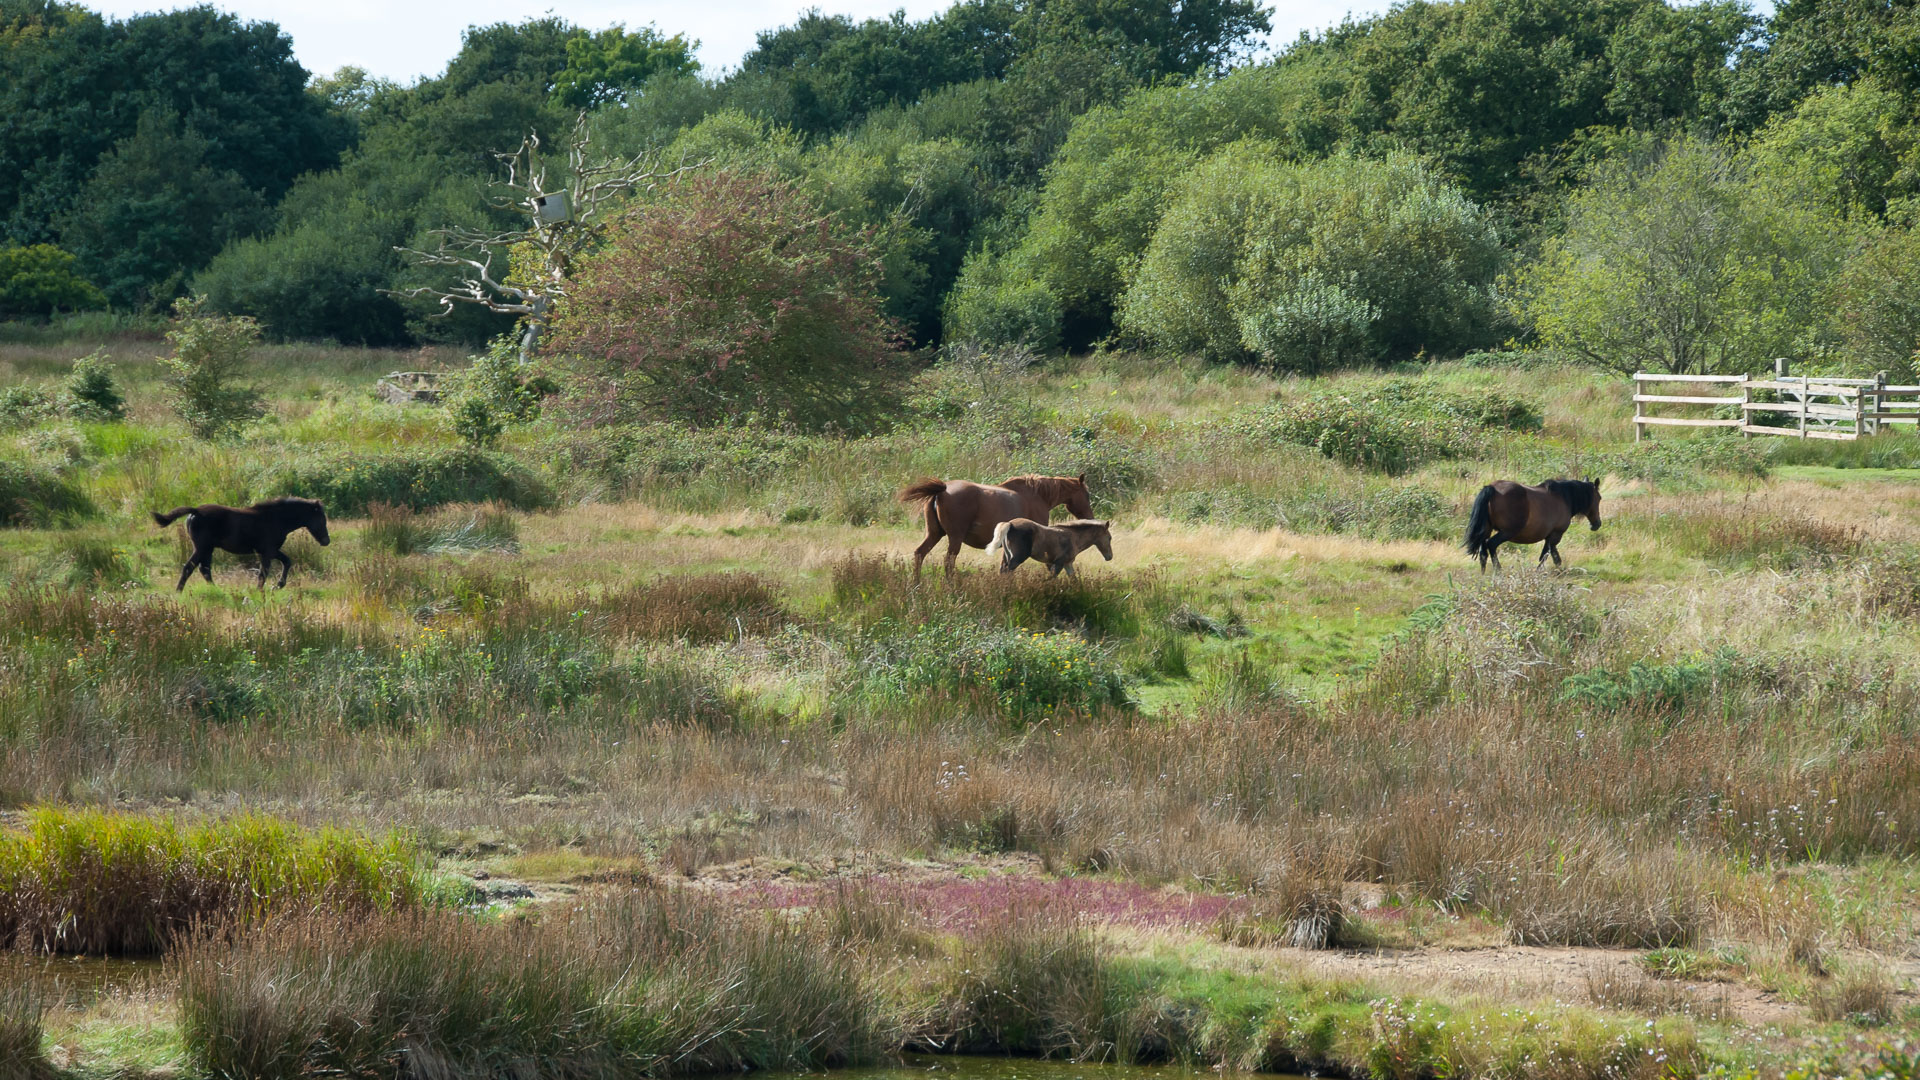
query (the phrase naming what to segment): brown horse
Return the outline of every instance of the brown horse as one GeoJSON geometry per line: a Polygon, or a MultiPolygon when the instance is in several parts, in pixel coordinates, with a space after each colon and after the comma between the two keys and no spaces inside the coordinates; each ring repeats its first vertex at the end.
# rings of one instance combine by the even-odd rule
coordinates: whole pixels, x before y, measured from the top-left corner
{"type": "Polygon", "coordinates": [[[277,559],[282,565],[278,587],[284,588],[292,560],[281,550],[289,533],[304,526],[322,547],[330,543],[325,510],[319,501],[286,496],[242,509],[215,504],[176,508],[164,514],[155,511],[151,517],[163,528],[184,515],[193,550],[175,588],[180,592],[197,567],[208,582],[212,583],[211,566],[214,549],[241,555],[254,554],[259,557],[259,587],[264,587],[272,563],[277,559]]]}
{"type": "Polygon", "coordinates": [[[917,581],[925,558],[943,535],[949,539],[945,560],[945,571],[951,576],[962,543],[975,548],[984,548],[991,542],[996,525],[1020,517],[1045,522],[1054,506],[1065,504],[1076,518],[1091,518],[1090,498],[1082,473],[1078,478],[1030,475],[1013,477],[998,486],[926,478],[902,490],[897,496],[902,503],[925,503],[926,537],[914,552],[914,573],[917,581]]]}
{"type": "Polygon", "coordinates": [[[1558,567],[1562,564],[1557,544],[1575,516],[1586,516],[1593,531],[1601,528],[1599,480],[1554,479],[1535,487],[1504,480],[1482,487],[1473,504],[1463,544],[1470,555],[1478,556],[1483,572],[1490,557],[1496,571],[1500,567],[1497,548],[1506,543],[1528,544],[1545,540],[1539,561],[1542,565],[1550,554],[1558,567]]]}
{"type": "Polygon", "coordinates": [[[1068,521],[1052,526],[1025,518],[1017,518],[996,526],[993,540],[987,548],[988,553],[998,550],[1002,553],[1001,573],[1011,573],[1023,562],[1030,558],[1050,569],[1049,577],[1057,577],[1063,570],[1070,576],[1078,576],[1072,565],[1078,554],[1089,546],[1096,547],[1108,562],[1113,559],[1108,521],[1088,520],[1068,521]]]}

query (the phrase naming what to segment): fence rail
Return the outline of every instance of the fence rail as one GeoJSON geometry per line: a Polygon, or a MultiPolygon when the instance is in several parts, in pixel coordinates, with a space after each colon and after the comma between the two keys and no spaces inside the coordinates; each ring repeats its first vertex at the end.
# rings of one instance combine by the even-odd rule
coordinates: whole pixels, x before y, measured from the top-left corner
{"type": "Polygon", "coordinates": [[[1920,424],[1920,386],[1888,385],[1885,372],[1873,379],[1848,379],[1789,376],[1785,360],[1778,360],[1770,378],[1747,375],[1686,375],[1639,372],[1634,375],[1634,424],[1636,442],[1651,435],[1648,429],[1665,426],[1739,429],[1743,436],[1766,435],[1851,441],[1863,434],[1877,434],[1885,424],[1920,424]],[[1698,407],[1711,405],[1717,413],[1738,407],[1738,415],[1680,416],[1652,414],[1649,405],[1698,407]],[[1683,389],[1739,391],[1735,394],[1648,392],[1662,384],[1678,384],[1683,389]],[[1787,426],[1755,422],[1768,414],[1789,420],[1787,426]],[[1755,392],[1766,392],[1779,400],[1755,401],[1755,392]]]}

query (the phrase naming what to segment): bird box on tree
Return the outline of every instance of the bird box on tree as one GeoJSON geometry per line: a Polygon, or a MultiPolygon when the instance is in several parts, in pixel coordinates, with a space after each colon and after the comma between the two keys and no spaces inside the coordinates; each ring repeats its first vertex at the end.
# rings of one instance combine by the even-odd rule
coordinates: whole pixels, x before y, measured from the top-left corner
{"type": "Polygon", "coordinates": [[[555,192],[549,194],[536,196],[533,201],[538,218],[542,223],[551,224],[570,220],[571,211],[567,194],[563,192],[555,192]]]}

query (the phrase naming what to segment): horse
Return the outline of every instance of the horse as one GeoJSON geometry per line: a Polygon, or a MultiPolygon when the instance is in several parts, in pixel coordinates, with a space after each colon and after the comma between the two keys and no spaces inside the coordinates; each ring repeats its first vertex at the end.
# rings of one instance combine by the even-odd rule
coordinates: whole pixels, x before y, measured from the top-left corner
{"type": "Polygon", "coordinates": [[[187,532],[194,550],[181,572],[175,591],[182,591],[196,567],[210,584],[213,552],[217,549],[240,555],[257,554],[260,563],[258,587],[265,587],[270,567],[276,559],[283,565],[277,587],[284,589],[292,562],[282,549],[289,532],[305,527],[322,547],[330,543],[325,509],[319,501],[295,497],[284,497],[241,508],[210,504],[151,513],[156,525],[165,527],[185,515],[187,532]]]}
{"type": "Polygon", "coordinates": [[[1048,518],[1053,507],[1064,504],[1077,519],[1091,518],[1090,498],[1083,473],[1077,477],[1027,475],[1010,478],[998,486],[925,478],[901,490],[896,498],[905,504],[924,503],[927,536],[914,552],[914,577],[918,582],[925,557],[944,535],[949,541],[945,559],[946,574],[951,575],[962,543],[977,548],[986,548],[997,524],[1021,517],[1043,521],[1048,518]]]}
{"type": "Polygon", "coordinates": [[[1050,577],[1057,577],[1063,570],[1071,576],[1078,576],[1072,565],[1077,555],[1089,546],[1097,548],[1108,562],[1113,560],[1109,522],[1102,520],[1073,520],[1050,526],[1024,517],[996,525],[993,539],[986,550],[991,553],[997,550],[1002,554],[1001,573],[1012,573],[1018,565],[1030,557],[1050,568],[1050,577]]]}
{"type": "Polygon", "coordinates": [[[1536,487],[1503,480],[1482,487],[1473,502],[1463,544],[1470,556],[1478,556],[1483,572],[1490,557],[1496,570],[1500,568],[1497,550],[1504,543],[1529,544],[1545,540],[1538,564],[1542,565],[1550,554],[1557,567],[1563,564],[1557,545],[1574,517],[1586,516],[1593,531],[1601,527],[1599,479],[1584,480],[1551,479],[1536,487]]]}

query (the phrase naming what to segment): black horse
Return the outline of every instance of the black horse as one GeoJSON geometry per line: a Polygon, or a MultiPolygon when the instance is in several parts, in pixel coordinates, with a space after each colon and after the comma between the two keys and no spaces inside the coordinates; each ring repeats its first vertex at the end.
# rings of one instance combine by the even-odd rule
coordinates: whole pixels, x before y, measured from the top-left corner
{"type": "Polygon", "coordinates": [[[325,512],[321,502],[297,497],[282,497],[242,509],[215,504],[177,508],[165,513],[153,512],[154,522],[163,528],[184,515],[194,551],[182,571],[175,591],[181,591],[197,566],[206,581],[212,583],[211,566],[215,548],[239,555],[257,554],[260,562],[259,587],[264,587],[272,563],[277,559],[282,565],[278,587],[284,588],[292,560],[281,550],[289,533],[304,526],[322,547],[330,543],[325,512]]]}

